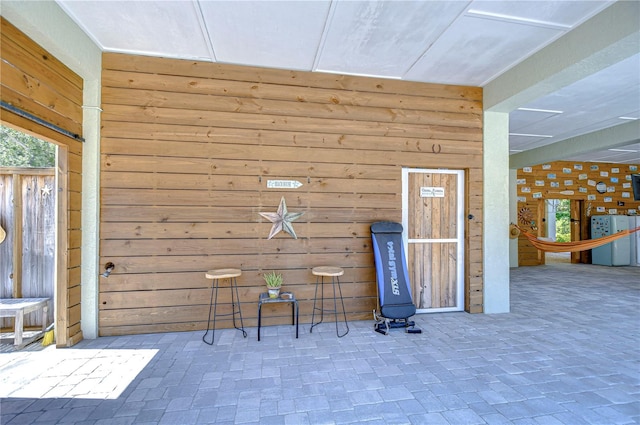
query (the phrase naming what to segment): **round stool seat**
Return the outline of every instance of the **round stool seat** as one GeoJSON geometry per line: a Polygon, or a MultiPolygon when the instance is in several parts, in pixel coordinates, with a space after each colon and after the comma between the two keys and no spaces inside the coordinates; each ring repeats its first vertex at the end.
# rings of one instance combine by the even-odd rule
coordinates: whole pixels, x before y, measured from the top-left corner
{"type": "Polygon", "coordinates": [[[318,276],[326,276],[330,277],[341,276],[344,274],[344,270],[340,267],[328,266],[320,266],[312,268],[312,274],[318,276]]]}
{"type": "Polygon", "coordinates": [[[232,278],[241,276],[242,272],[240,269],[228,268],[224,268],[226,269],[221,269],[209,270],[205,275],[207,279],[221,279],[232,278]]]}

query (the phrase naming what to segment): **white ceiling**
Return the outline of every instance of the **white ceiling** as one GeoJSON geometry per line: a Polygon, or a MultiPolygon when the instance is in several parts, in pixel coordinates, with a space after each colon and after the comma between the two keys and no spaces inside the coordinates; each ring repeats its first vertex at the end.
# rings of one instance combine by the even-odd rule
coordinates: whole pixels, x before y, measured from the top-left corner
{"type": "MultiPolygon", "coordinates": [[[[485,85],[528,57],[611,5],[613,1],[349,1],[345,0],[245,1],[186,0],[178,1],[96,1],[56,0],[66,13],[105,51],[199,60],[286,69],[372,76],[435,83],[478,86],[485,85]]],[[[606,69],[527,104],[510,114],[510,147],[513,154],[628,122],[628,118],[640,119],[640,53],[606,69]]],[[[633,144],[619,147],[618,151],[606,150],[563,159],[581,161],[640,163],[640,139],[633,144]]]]}

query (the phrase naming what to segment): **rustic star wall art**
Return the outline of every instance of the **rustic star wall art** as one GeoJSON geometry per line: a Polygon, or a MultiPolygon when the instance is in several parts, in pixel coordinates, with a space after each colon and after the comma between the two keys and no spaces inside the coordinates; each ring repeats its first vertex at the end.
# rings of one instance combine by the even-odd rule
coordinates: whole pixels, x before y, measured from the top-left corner
{"type": "Polygon", "coordinates": [[[41,192],[43,198],[44,197],[51,195],[52,189],[52,187],[48,186],[45,185],[45,186],[41,188],[41,192]]]}
{"type": "Polygon", "coordinates": [[[276,213],[258,213],[263,217],[267,219],[273,223],[268,239],[270,239],[283,230],[291,235],[294,239],[298,239],[291,223],[302,216],[305,212],[291,213],[288,212],[284,196],[283,198],[282,196],[278,209],[276,213]]]}

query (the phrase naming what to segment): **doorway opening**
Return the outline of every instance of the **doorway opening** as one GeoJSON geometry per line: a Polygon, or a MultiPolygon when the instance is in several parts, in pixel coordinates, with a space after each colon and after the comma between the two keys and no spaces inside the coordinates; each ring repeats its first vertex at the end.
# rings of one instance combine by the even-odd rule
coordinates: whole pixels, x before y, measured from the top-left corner
{"type": "Polygon", "coordinates": [[[460,311],[464,310],[464,239],[465,233],[464,210],[464,170],[428,169],[416,169],[402,168],[402,192],[403,236],[407,257],[409,277],[412,287],[411,289],[418,313],[460,311]]]}
{"type": "MultiPolygon", "coordinates": [[[[571,201],[568,199],[549,199],[546,203],[546,228],[547,232],[546,237],[557,242],[568,242],[572,241],[571,211],[571,201]]],[[[562,263],[571,263],[571,252],[565,252],[555,253],[553,252],[545,252],[545,264],[562,263]]]]}
{"type": "MultiPolygon", "coordinates": [[[[58,155],[58,147],[54,144],[13,128],[0,125],[0,225],[5,236],[0,244],[0,298],[48,298],[49,309],[44,326],[55,323],[55,304],[57,282],[56,275],[58,252],[57,246],[58,224],[58,179],[56,163],[58,155]]],[[[25,345],[42,336],[43,318],[40,311],[25,314],[23,322],[23,341],[25,345]]],[[[1,318],[2,343],[13,344],[14,334],[14,318],[1,318]]]]}

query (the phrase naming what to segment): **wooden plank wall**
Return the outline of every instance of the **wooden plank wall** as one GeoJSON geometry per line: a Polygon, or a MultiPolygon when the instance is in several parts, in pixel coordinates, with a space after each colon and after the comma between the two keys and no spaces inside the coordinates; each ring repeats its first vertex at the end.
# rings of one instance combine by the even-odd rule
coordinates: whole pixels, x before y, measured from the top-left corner
{"type": "MultiPolygon", "coordinates": [[[[540,237],[546,235],[546,230],[545,223],[539,218],[544,216],[544,201],[536,199],[528,199],[527,202],[519,202],[517,207],[518,209],[518,225],[524,230],[540,237]]],[[[521,235],[518,238],[518,266],[535,266],[545,264],[545,257],[542,252],[532,245],[530,241],[525,236],[521,235]]]]}
{"type": "MultiPolygon", "coordinates": [[[[401,221],[401,167],[466,169],[470,187],[467,208],[476,218],[469,223],[467,243],[467,286],[469,311],[482,311],[481,227],[482,185],[482,89],[245,67],[108,53],[103,58],[100,264],[115,263],[115,269],[108,278],[100,277],[100,335],[205,329],[212,283],[203,277],[207,269],[226,267],[242,268],[243,274],[239,279],[245,326],[256,326],[258,293],[265,291],[261,276],[265,271],[280,270],[286,279],[282,290],[292,290],[300,301],[300,322],[310,322],[315,278],[309,272],[314,265],[334,265],[344,267],[343,288],[349,320],[369,319],[376,304],[375,276],[369,226],[379,220],[401,221]],[[282,232],[268,241],[271,224],[258,213],[276,211],[283,196],[289,211],[305,213],[293,224],[298,240],[282,232]],[[297,189],[267,189],[267,180],[297,180],[304,185],[297,189]]],[[[265,324],[290,321],[288,309],[264,312],[265,324]]],[[[229,312],[229,292],[222,291],[222,312],[229,312]]],[[[220,327],[230,323],[218,320],[220,327]]]]}
{"type": "MultiPolygon", "coordinates": [[[[72,133],[82,136],[82,114],[83,80],[58,60],[6,20],[1,17],[1,66],[0,97],[3,101],[72,133]]],[[[80,297],[81,283],[81,209],[82,167],[82,143],[76,139],[64,136],[30,120],[2,109],[0,113],[0,122],[59,145],[58,163],[60,180],[58,188],[65,196],[60,198],[61,209],[66,212],[66,216],[58,214],[59,230],[67,234],[59,240],[56,311],[56,345],[61,346],[72,345],[82,339],[80,323],[81,313],[80,297]]]]}
{"type": "MultiPolygon", "coordinates": [[[[625,215],[640,213],[640,202],[634,201],[631,183],[631,174],[637,173],[640,168],[640,164],[595,163],[587,162],[556,161],[551,163],[522,168],[517,170],[517,182],[518,210],[524,207],[529,208],[537,218],[539,208],[544,217],[544,201],[550,199],[566,199],[584,201],[585,206],[583,219],[589,220],[592,215],[620,214],[625,215]],[[607,192],[603,194],[597,192],[595,187],[598,182],[603,182],[607,187],[607,192]]],[[[520,266],[541,264],[539,252],[524,237],[520,237],[518,254],[520,266]]],[[[540,236],[545,236],[546,232],[542,228],[540,236]]],[[[586,222],[587,230],[590,225],[586,222]]]]}
{"type": "MultiPolygon", "coordinates": [[[[48,297],[54,300],[55,232],[55,171],[51,168],[10,168],[0,167],[0,223],[7,232],[7,238],[0,245],[0,298],[48,297]],[[21,190],[16,195],[13,190],[21,190]]],[[[42,326],[42,318],[40,313],[31,313],[25,317],[24,326],[42,326]]],[[[13,327],[13,319],[4,318],[0,320],[2,328],[13,327]]],[[[48,324],[53,322],[53,308],[49,312],[48,324]]]]}

